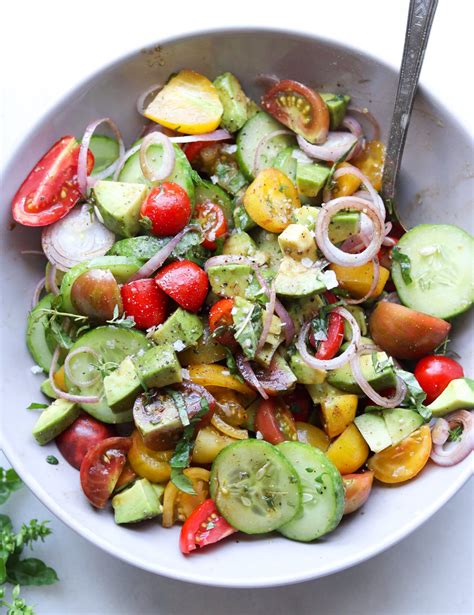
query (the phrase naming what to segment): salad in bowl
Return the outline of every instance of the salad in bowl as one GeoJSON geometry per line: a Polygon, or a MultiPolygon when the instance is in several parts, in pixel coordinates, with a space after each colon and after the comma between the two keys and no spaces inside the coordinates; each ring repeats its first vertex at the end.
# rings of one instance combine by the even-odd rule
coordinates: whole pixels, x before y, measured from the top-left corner
{"type": "Polygon", "coordinates": [[[351,107],[350,93],[319,92],[297,81],[265,75],[260,101],[250,100],[235,75],[225,72],[214,80],[187,68],[143,92],[136,107],[147,122],[128,149],[113,118],[93,119],[80,137],[65,135],[37,163],[12,200],[15,222],[40,228],[46,275],[36,286],[26,328],[26,343],[38,369],[47,375],[40,389],[49,402],[32,404],[41,411],[31,431],[40,446],[55,440],[62,457],[79,471],[77,485],[91,505],[125,526],[154,518],[165,528],[182,523],[179,546],[185,555],[237,533],[264,534],[275,531],[292,540],[310,542],[334,531],[343,517],[360,508],[370,496],[373,483],[400,484],[415,478],[429,462],[444,466],[460,463],[473,449],[474,382],[448,350],[452,319],[471,308],[474,297],[472,274],[474,240],[465,230],[450,224],[421,224],[406,232],[379,194],[385,156],[378,123],[368,110],[351,107]]]}

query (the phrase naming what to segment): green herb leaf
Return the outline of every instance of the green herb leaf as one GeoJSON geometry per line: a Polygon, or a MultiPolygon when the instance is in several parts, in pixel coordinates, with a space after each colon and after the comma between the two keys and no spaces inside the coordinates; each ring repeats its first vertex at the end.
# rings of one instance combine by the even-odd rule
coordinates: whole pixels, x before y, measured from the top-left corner
{"type": "Polygon", "coordinates": [[[23,483],[19,476],[17,474],[14,469],[11,468],[7,470],[0,468],[0,504],[5,503],[8,498],[9,498],[10,494],[16,491],[22,487],[23,483]]]}
{"type": "Polygon", "coordinates": [[[72,346],[74,342],[69,334],[64,330],[61,322],[54,318],[51,318],[49,322],[49,330],[54,338],[57,344],[63,348],[69,350],[72,346]]]}
{"type": "Polygon", "coordinates": [[[256,354],[258,342],[263,328],[262,310],[261,306],[256,303],[250,304],[248,301],[248,306],[234,308],[237,312],[234,316],[234,323],[239,323],[234,325],[234,337],[241,347],[247,358],[254,359],[256,354]],[[249,310],[244,313],[242,318],[242,313],[245,308],[249,310]],[[240,311],[241,318],[238,318],[238,310],[240,311]]]}
{"type": "Polygon", "coordinates": [[[457,425],[457,426],[449,430],[448,435],[448,441],[452,442],[456,442],[460,440],[461,440],[463,429],[461,425],[457,425]]]}
{"type": "MultiPolygon", "coordinates": [[[[9,516],[8,515],[0,514],[0,532],[7,531],[11,531],[13,528],[11,520],[9,516]]],[[[0,553],[1,551],[1,545],[0,547],[0,553]]]]}
{"type": "Polygon", "coordinates": [[[396,368],[395,370],[395,374],[404,381],[407,387],[407,393],[404,400],[400,405],[404,407],[414,408],[426,421],[429,421],[431,417],[431,412],[423,403],[426,398],[426,394],[421,387],[413,374],[409,372],[396,368]]]}
{"type": "Polygon", "coordinates": [[[119,310],[118,305],[115,305],[113,313],[113,319],[105,321],[109,324],[126,329],[133,329],[136,325],[135,320],[133,316],[126,316],[125,312],[120,318],[119,316],[119,310]]]}
{"type": "Polygon", "coordinates": [[[180,392],[173,389],[168,389],[167,392],[172,398],[175,405],[178,411],[179,417],[184,428],[190,424],[190,421],[187,410],[187,406],[183,396],[180,392]]]}
{"type": "Polygon", "coordinates": [[[152,228],[152,223],[151,219],[147,216],[141,216],[139,219],[139,223],[141,227],[142,227],[144,231],[150,231],[152,228]]]}
{"type": "Polygon", "coordinates": [[[224,349],[226,353],[226,365],[231,375],[233,376],[241,382],[244,383],[244,380],[241,375],[237,367],[236,361],[234,356],[231,350],[225,345],[224,349]]]}
{"type": "Polygon", "coordinates": [[[50,455],[46,457],[46,459],[47,463],[53,465],[58,465],[59,463],[58,459],[53,455],[50,455]]]}
{"type": "Polygon", "coordinates": [[[191,481],[183,472],[183,468],[173,468],[172,466],[170,478],[172,483],[181,491],[188,494],[193,495],[197,495],[194,489],[191,481]]]}
{"type": "Polygon", "coordinates": [[[328,319],[327,314],[324,310],[320,310],[317,316],[314,317],[311,321],[311,328],[315,341],[323,341],[327,340],[328,324],[328,319]]]}
{"type": "Polygon", "coordinates": [[[33,402],[25,409],[30,410],[43,409],[48,407],[48,404],[42,403],[33,402]]]}
{"type": "Polygon", "coordinates": [[[7,581],[13,584],[30,585],[48,585],[58,581],[58,576],[54,570],[46,565],[42,560],[35,558],[28,558],[11,562],[10,558],[7,564],[7,581]]]}
{"type": "Polygon", "coordinates": [[[408,255],[401,252],[399,246],[394,246],[392,249],[392,260],[398,263],[400,267],[402,278],[405,284],[410,285],[413,281],[411,275],[411,261],[408,255]]]}

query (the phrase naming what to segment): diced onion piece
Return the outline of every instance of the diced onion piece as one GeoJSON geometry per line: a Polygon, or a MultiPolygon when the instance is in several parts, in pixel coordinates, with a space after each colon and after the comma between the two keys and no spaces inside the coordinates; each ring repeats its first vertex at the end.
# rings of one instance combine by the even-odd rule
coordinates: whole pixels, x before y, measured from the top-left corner
{"type": "Polygon", "coordinates": [[[46,279],[47,285],[50,290],[54,295],[58,295],[60,291],[56,282],[57,266],[53,264],[49,264],[47,267],[47,274],[46,279]]]}
{"type": "Polygon", "coordinates": [[[241,352],[236,355],[236,363],[240,373],[246,382],[250,387],[254,389],[260,394],[263,399],[268,399],[268,395],[262,386],[255,374],[249,362],[241,352]]]}
{"type": "Polygon", "coordinates": [[[371,125],[373,130],[372,140],[380,140],[381,131],[380,126],[376,118],[371,114],[367,108],[362,109],[353,107],[349,107],[347,110],[348,113],[353,114],[357,114],[362,117],[366,118],[371,125]]]}
{"type": "Polygon", "coordinates": [[[82,354],[88,354],[95,358],[98,363],[100,361],[100,357],[92,347],[82,346],[69,353],[66,358],[64,365],[65,374],[72,384],[78,387],[92,386],[94,384],[100,379],[100,375],[97,371],[92,378],[86,381],[80,381],[75,379],[71,371],[70,362],[75,356],[82,354]]]}
{"type": "Polygon", "coordinates": [[[223,420],[220,416],[214,413],[211,420],[211,424],[219,431],[224,434],[232,438],[241,440],[248,439],[248,431],[244,429],[240,429],[230,425],[223,420]]]}
{"type": "Polygon", "coordinates": [[[343,353],[331,359],[326,360],[318,359],[309,353],[307,349],[306,340],[311,324],[311,320],[304,324],[299,334],[296,346],[304,361],[307,365],[315,369],[329,370],[336,369],[343,366],[355,356],[357,351],[357,347],[360,341],[360,329],[357,322],[351,313],[343,307],[335,307],[330,313],[337,313],[349,322],[352,330],[352,338],[349,345],[343,353]]]}
{"type": "Polygon", "coordinates": [[[31,309],[33,309],[38,303],[42,292],[45,286],[45,281],[46,283],[45,277],[44,277],[39,280],[39,281],[36,286],[33,293],[31,303],[31,309]]]}
{"type": "Polygon", "coordinates": [[[352,134],[348,132],[335,132],[329,132],[326,141],[321,145],[315,145],[310,143],[298,134],[297,137],[298,144],[305,154],[314,159],[333,162],[339,160],[347,154],[347,161],[351,158],[353,154],[351,150],[356,144],[358,139],[352,134]]]}
{"type": "Polygon", "coordinates": [[[460,462],[468,456],[474,449],[473,413],[463,409],[454,412],[437,421],[432,431],[433,448],[431,454],[431,459],[437,464],[443,466],[451,466],[460,462]],[[457,441],[448,442],[449,430],[461,426],[462,432],[457,441]],[[441,421],[445,422],[440,426],[441,421]]]}
{"type": "Polygon", "coordinates": [[[148,134],[144,137],[139,150],[139,156],[141,169],[143,174],[149,181],[154,182],[163,180],[169,176],[173,170],[175,162],[175,151],[169,137],[160,132],[153,132],[148,134]],[[163,157],[161,166],[157,171],[150,167],[147,158],[147,154],[148,148],[153,145],[162,145],[163,149],[163,157]]]}
{"type": "Polygon", "coordinates": [[[60,350],[59,344],[54,351],[49,372],[49,382],[53,391],[57,397],[76,403],[82,404],[83,403],[98,403],[101,399],[97,396],[86,396],[76,395],[65,392],[58,388],[54,380],[54,375],[56,371],[56,368],[60,350]]]}
{"type": "Polygon", "coordinates": [[[56,222],[43,228],[42,235],[42,244],[43,250],[51,264],[56,266],[60,271],[66,271],[78,263],[89,260],[96,257],[105,255],[115,242],[115,235],[99,221],[88,205],[84,205],[72,209],[67,215],[56,222]]]}
{"type": "Polygon", "coordinates": [[[211,142],[227,140],[232,138],[232,136],[227,130],[223,129],[218,129],[211,132],[193,135],[184,135],[180,136],[170,137],[170,141],[173,143],[182,143],[205,142],[211,142]]]}

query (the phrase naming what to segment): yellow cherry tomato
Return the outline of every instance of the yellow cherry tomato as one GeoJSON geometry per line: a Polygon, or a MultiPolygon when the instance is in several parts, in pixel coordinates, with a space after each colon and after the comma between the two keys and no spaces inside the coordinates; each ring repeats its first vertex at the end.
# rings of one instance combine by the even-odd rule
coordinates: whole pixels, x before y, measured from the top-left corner
{"type": "Polygon", "coordinates": [[[67,389],[65,379],[65,372],[64,365],[63,365],[54,373],[53,378],[55,383],[57,387],[63,391],[67,391],[67,389]]]}
{"type": "Polygon", "coordinates": [[[292,181],[282,171],[272,168],[268,168],[261,171],[247,189],[244,196],[244,206],[248,214],[256,224],[270,232],[280,233],[292,223],[293,211],[301,206],[296,189],[292,181]]]}
{"type": "Polygon", "coordinates": [[[185,521],[200,504],[209,497],[209,486],[210,472],[202,468],[188,468],[183,470],[184,474],[191,482],[196,495],[189,494],[180,490],[170,481],[165,488],[163,499],[163,504],[162,523],[163,527],[170,527],[177,521],[185,521]]]}
{"type": "Polygon", "coordinates": [[[355,472],[364,464],[368,457],[369,453],[369,449],[366,442],[355,425],[352,422],[342,433],[337,439],[332,442],[326,454],[329,459],[333,462],[341,474],[349,474],[355,472]]]}
{"type": "Polygon", "coordinates": [[[369,460],[368,465],[369,469],[374,471],[375,478],[380,481],[386,483],[400,483],[411,479],[417,475],[423,468],[426,464],[430,456],[432,445],[430,429],[428,425],[424,425],[396,445],[391,446],[376,454],[369,460]]]}
{"type": "Polygon", "coordinates": [[[236,377],[232,376],[227,368],[223,366],[214,364],[202,364],[200,365],[193,365],[189,366],[189,378],[195,383],[205,387],[210,386],[227,388],[236,391],[245,395],[251,395],[255,392],[245,383],[239,381],[236,377]]]}
{"type": "Polygon", "coordinates": [[[385,156],[385,145],[380,141],[375,140],[371,141],[368,141],[363,151],[355,158],[350,162],[355,166],[359,168],[368,178],[371,182],[376,191],[380,191],[382,184],[382,178],[385,156]]]}
{"type": "Polygon", "coordinates": [[[298,441],[308,444],[317,448],[324,452],[329,448],[330,440],[324,431],[309,423],[299,421],[295,423],[297,432],[297,437],[298,441]]]}
{"type": "Polygon", "coordinates": [[[232,390],[226,389],[218,389],[216,388],[213,393],[217,403],[216,408],[216,413],[222,417],[227,424],[236,427],[241,427],[247,423],[247,413],[243,405],[242,396],[232,390]]]}
{"type": "Polygon", "coordinates": [[[144,115],[148,118],[168,128],[187,134],[198,134],[212,131],[219,126],[223,109],[217,90],[209,79],[193,70],[183,70],[171,78],[145,110],[144,115]]]}
{"type": "Polygon", "coordinates": [[[358,399],[357,395],[349,394],[341,394],[343,395],[331,396],[326,398],[321,401],[321,409],[323,420],[324,430],[330,438],[340,435],[353,421],[357,412],[358,399]]]}
{"type": "Polygon", "coordinates": [[[200,464],[208,464],[212,463],[220,451],[227,446],[236,442],[237,440],[223,434],[215,429],[210,425],[199,430],[195,442],[193,450],[192,459],[193,463],[200,464]]]}
{"type": "Polygon", "coordinates": [[[138,430],[135,430],[132,436],[132,445],[128,453],[128,460],[132,468],[140,477],[145,478],[154,483],[160,483],[169,480],[171,472],[169,462],[173,454],[173,450],[167,451],[155,451],[145,446],[141,435],[138,430]]]}
{"type": "MultiPolygon", "coordinates": [[[[335,186],[332,193],[333,198],[345,196],[349,196],[353,194],[359,189],[362,181],[354,175],[348,174],[340,177],[335,181],[335,186]]],[[[336,169],[354,166],[346,162],[342,162],[336,166],[336,169]]]]}
{"type": "MultiPolygon", "coordinates": [[[[357,298],[363,298],[369,291],[373,280],[374,270],[374,265],[372,261],[363,265],[355,267],[346,267],[334,264],[330,264],[330,268],[334,271],[340,287],[349,292],[352,297],[357,298]]],[[[370,297],[376,297],[381,294],[389,277],[390,271],[380,265],[379,270],[379,278],[375,289],[370,297]]]]}

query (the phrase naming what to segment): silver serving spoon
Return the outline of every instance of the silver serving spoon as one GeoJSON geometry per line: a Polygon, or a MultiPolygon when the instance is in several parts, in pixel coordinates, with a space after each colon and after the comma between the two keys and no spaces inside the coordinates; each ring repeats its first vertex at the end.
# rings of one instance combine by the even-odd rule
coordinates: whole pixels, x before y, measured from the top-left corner
{"type": "Polygon", "coordinates": [[[421,69],[438,0],[410,0],[410,4],[406,32],[405,42],[396,97],[389,135],[382,181],[382,195],[389,212],[405,227],[398,214],[396,203],[396,185],[410,120],[421,69]]]}

